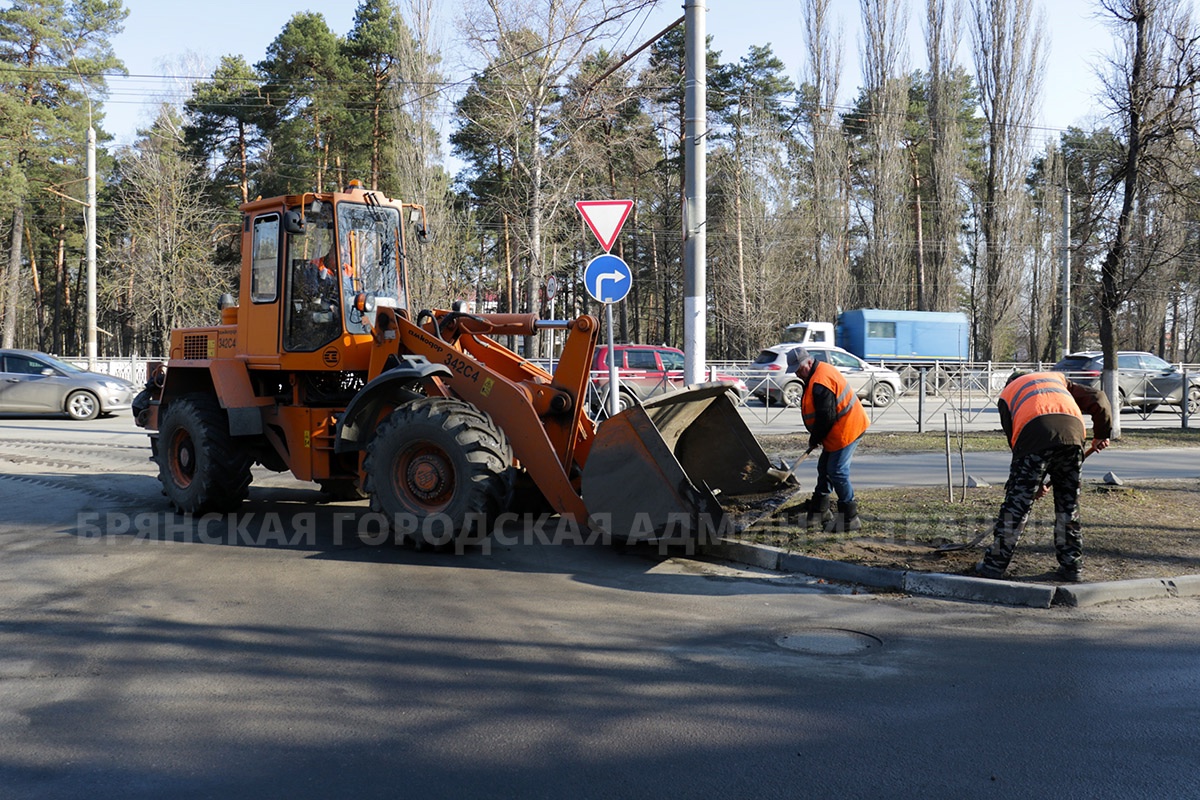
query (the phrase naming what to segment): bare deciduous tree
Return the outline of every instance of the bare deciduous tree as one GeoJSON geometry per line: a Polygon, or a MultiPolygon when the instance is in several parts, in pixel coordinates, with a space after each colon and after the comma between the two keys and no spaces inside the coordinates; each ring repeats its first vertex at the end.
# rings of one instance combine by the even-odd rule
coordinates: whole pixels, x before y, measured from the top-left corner
{"type": "Polygon", "coordinates": [[[811,185],[810,221],[804,228],[811,238],[812,279],[807,282],[809,291],[802,313],[816,319],[831,319],[848,300],[847,230],[849,217],[846,143],[839,130],[836,108],[841,77],[842,39],[840,31],[834,32],[829,16],[830,0],[805,0],[802,10],[805,41],[808,53],[805,91],[808,96],[803,98],[802,119],[810,150],[808,179],[811,185]]]}
{"type": "Polygon", "coordinates": [[[961,260],[960,236],[965,207],[963,191],[967,170],[963,125],[959,119],[961,93],[957,86],[956,53],[961,31],[961,4],[954,0],[948,10],[946,0],[927,0],[926,31],[926,47],[929,66],[927,107],[930,137],[930,182],[933,201],[931,215],[930,234],[925,241],[925,271],[922,295],[924,309],[948,312],[957,308],[957,269],[961,260]]]}
{"type": "Polygon", "coordinates": [[[495,130],[495,134],[526,144],[511,165],[522,178],[524,189],[520,217],[525,223],[520,230],[528,261],[526,301],[529,308],[536,307],[537,289],[547,275],[543,255],[543,228],[556,205],[562,205],[572,188],[573,176],[570,171],[555,176],[553,184],[548,179],[549,163],[570,137],[570,130],[555,130],[559,87],[604,36],[610,23],[622,16],[634,0],[477,0],[464,17],[466,43],[491,66],[505,67],[506,80],[484,98],[493,103],[494,120],[507,120],[507,130],[495,130]]]}
{"type": "Polygon", "coordinates": [[[860,0],[864,37],[863,59],[864,93],[867,104],[868,164],[864,179],[869,208],[865,213],[868,230],[864,256],[858,274],[858,299],[866,305],[888,308],[904,307],[907,295],[907,245],[911,223],[906,207],[908,172],[902,139],[907,108],[907,82],[904,65],[906,13],[907,5],[901,0],[860,0]]]}
{"type": "Polygon", "coordinates": [[[1028,212],[1024,183],[1028,162],[1029,136],[1040,94],[1043,74],[1044,31],[1043,14],[1034,12],[1033,0],[971,0],[973,53],[981,107],[987,125],[984,158],[984,174],[980,191],[980,225],[985,251],[982,258],[982,307],[976,308],[975,336],[976,358],[991,359],[1001,350],[1001,336],[1016,302],[1021,264],[1028,238],[1026,224],[1028,212]]]}
{"type": "Polygon", "coordinates": [[[165,105],[147,135],[120,155],[120,186],[115,207],[128,238],[114,246],[114,260],[108,264],[102,289],[105,302],[112,308],[124,308],[127,320],[148,352],[168,352],[171,329],[214,322],[218,297],[233,286],[232,270],[215,265],[212,257],[214,233],[221,214],[204,202],[202,169],[187,158],[181,121],[176,113],[165,105]]]}
{"type": "MultiPolygon", "coordinates": [[[[1179,151],[1174,147],[1183,133],[1195,134],[1197,122],[1197,87],[1200,82],[1200,38],[1189,10],[1176,0],[1102,0],[1101,5],[1111,17],[1121,43],[1105,81],[1105,98],[1119,122],[1124,142],[1124,157],[1118,173],[1121,185],[1120,204],[1110,245],[1101,265],[1099,294],[1100,339],[1105,358],[1104,387],[1115,408],[1119,405],[1116,382],[1117,314],[1123,302],[1152,267],[1156,259],[1130,257],[1134,246],[1150,250],[1149,242],[1139,241],[1139,232],[1146,230],[1145,188],[1150,185],[1170,186],[1177,174],[1179,151]]],[[[1119,419],[1113,435],[1120,435],[1119,419]]]]}

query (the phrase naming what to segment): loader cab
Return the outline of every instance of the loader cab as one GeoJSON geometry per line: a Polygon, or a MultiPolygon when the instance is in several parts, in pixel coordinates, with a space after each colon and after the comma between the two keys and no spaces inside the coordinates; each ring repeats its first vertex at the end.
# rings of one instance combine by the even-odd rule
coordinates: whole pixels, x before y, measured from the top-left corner
{"type": "Polygon", "coordinates": [[[279,358],[286,369],[365,369],[370,331],[362,309],[384,305],[407,309],[407,302],[401,205],[353,186],[348,191],[287,197],[283,206],[258,201],[245,207],[249,250],[248,285],[243,292],[246,353],[279,358]]]}

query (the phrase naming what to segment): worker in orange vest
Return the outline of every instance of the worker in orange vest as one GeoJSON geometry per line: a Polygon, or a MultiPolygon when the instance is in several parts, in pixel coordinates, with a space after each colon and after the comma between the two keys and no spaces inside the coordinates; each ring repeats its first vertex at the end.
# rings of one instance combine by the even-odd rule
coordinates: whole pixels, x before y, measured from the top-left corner
{"type": "Polygon", "coordinates": [[[1108,447],[1112,426],[1112,409],[1106,396],[1100,391],[1068,381],[1061,372],[1015,373],[1009,380],[998,401],[1001,423],[1013,453],[1005,496],[994,526],[994,541],[974,570],[979,576],[1000,579],[1008,567],[1032,506],[1048,474],[1054,493],[1055,513],[1054,540],[1058,565],[1057,576],[1063,581],[1076,582],[1081,579],[1082,545],[1078,507],[1083,450],[1087,438],[1083,414],[1090,415],[1093,426],[1092,448],[1098,451],[1108,447]]]}
{"type": "Polygon", "coordinates": [[[806,524],[810,528],[819,525],[827,531],[852,531],[861,529],[858,507],[850,477],[850,470],[853,454],[863,434],[869,426],[869,420],[856,395],[838,369],[825,361],[818,361],[802,346],[787,352],[788,367],[804,384],[801,406],[805,426],[810,434],[808,452],[820,446],[822,451],[817,464],[818,478],[814,493],[808,504],[806,524]],[[836,492],[838,499],[836,514],[830,511],[830,492],[836,492]]]}

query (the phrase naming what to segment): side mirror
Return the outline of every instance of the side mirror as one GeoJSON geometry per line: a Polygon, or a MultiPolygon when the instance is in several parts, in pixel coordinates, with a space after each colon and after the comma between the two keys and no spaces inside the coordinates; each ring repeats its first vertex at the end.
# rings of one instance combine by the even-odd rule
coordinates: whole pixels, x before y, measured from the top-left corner
{"type": "Polygon", "coordinates": [[[294,235],[305,235],[305,221],[301,213],[295,210],[289,210],[284,213],[283,218],[283,224],[286,233],[294,235]]]}
{"type": "Polygon", "coordinates": [[[421,244],[425,244],[433,240],[433,235],[425,226],[423,209],[413,208],[410,213],[410,223],[414,226],[417,241],[421,244]]]}
{"type": "Polygon", "coordinates": [[[56,374],[55,370],[49,367],[45,367],[40,371],[40,375],[46,377],[50,377],[56,374]]]}

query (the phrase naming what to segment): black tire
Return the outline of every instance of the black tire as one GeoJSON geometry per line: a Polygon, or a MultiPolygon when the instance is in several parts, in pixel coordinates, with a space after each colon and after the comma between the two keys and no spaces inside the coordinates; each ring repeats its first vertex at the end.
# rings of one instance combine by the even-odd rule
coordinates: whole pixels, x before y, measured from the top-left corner
{"type": "Polygon", "coordinates": [[[872,405],[877,408],[883,408],[891,405],[895,399],[895,391],[891,385],[883,382],[877,382],[872,389],[870,399],[872,405]]]}
{"type": "Polygon", "coordinates": [[[100,414],[100,403],[95,394],[85,390],[77,390],[68,395],[65,402],[65,411],[71,419],[82,421],[95,419],[100,414]]]}
{"type": "Polygon", "coordinates": [[[418,545],[441,547],[478,543],[489,535],[499,514],[506,509],[511,499],[513,455],[509,442],[490,417],[464,401],[441,398],[422,398],[399,407],[378,427],[367,446],[364,469],[372,510],[385,515],[394,532],[418,545]]]}
{"type": "Polygon", "coordinates": [[[202,394],[184,395],[170,403],[164,410],[158,433],[158,452],[159,476],[164,493],[178,512],[196,514],[233,511],[246,497],[251,480],[251,458],[243,448],[237,446],[228,429],[227,416],[213,396],[202,394]]]}
{"type": "Polygon", "coordinates": [[[1200,413],[1200,387],[1192,386],[1187,391],[1186,398],[1189,419],[1200,413]]]}
{"type": "Polygon", "coordinates": [[[803,390],[803,384],[798,381],[789,381],[783,388],[781,392],[781,401],[786,407],[793,408],[797,408],[801,406],[803,390]]]}

